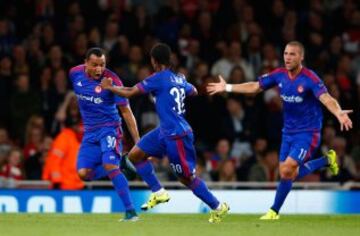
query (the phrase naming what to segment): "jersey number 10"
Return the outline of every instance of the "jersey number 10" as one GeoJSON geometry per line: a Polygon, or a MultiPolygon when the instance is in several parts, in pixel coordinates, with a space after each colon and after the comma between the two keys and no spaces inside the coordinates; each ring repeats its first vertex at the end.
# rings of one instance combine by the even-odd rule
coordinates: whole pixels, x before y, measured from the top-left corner
{"type": "Polygon", "coordinates": [[[184,98],[185,100],[185,90],[184,88],[180,88],[174,87],[170,90],[170,94],[173,96],[176,103],[176,106],[172,109],[180,115],[185,113],[184,98]]]}

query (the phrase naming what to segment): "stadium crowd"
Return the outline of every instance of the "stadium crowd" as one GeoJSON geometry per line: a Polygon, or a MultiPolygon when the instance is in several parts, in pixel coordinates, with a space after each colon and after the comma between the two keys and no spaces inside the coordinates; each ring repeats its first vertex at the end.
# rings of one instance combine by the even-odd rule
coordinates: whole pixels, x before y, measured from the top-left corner
{"type": "MultiPolygon", "coordinates": [[[[173,48],[173,68],[187,76],[188,80],[198,88],[199,96],[188,99],[186,105],[187,117],[194,130],[198,155],[198,174],[207,181],[277,181],[278,151],[281,138],[282,116],[282,102],[275,88],[259,96],[221,95],[211,97],[206,94],[205,87],[208,82],[217,81],[217,75],[222,75],[228,83],[239,83],[256,80],[258,76],[282,65],[282,51],[287,41],[298,40],[304,43],[306,50],[304,65],[315,71],[324,81],[331,95],[337,99],[344,109],[355,109],[351,116],[355,127],[351,132],[341,134],[336,119],[329,113],[325,111],[321,147],[318,151],[319,156],[331,148],[336,150],[341,168],[340,174],[333,178],[324,170],[311,175],[303,181],[360,181],[360,175],[360,25],[360,6],[356,0],[318,0],[300,1],[274,0],[270,1],[252,0],[171,0],[167,1],[155,0],[62,0],[2,0],[0,7],[0,177],[12,179],[42,179],[48,154],[54,139],[65,126],[79,122],[79,112],[75,100],[71,99],[71,88],[68,81],[68,72],[71,67],[83,63],[87,49],[96,46],[104,48],[108,53],[108,67],[119,75],[125,85],[131,86],[144,79],[152,73],[148,58],[149,49],[158,41],[168,43],[173,48]]],[[[144,95],[131,100],[131,105],[142,135],[157,125],[159,121],[150,97],[144,95]]],[[[166,159],[154,160],[155,169],[161,180],[173,180],[166,159]]],[[[129,140],[127,144],[128,149],[132,145],[129,140]]]]}

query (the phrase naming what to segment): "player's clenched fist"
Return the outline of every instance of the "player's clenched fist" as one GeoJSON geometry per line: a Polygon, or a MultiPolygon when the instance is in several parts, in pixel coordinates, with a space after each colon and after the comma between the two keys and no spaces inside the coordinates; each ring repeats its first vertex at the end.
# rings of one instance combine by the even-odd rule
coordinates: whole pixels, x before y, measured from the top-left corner
{"type": "Polygon", "coordinates": [[[113,82],[111,78],[109,77],[105,77],[107,78],[102,79],[101,84],[100,84],[103,89],[110,89],[108,88],[112,87],[113,82]]]}

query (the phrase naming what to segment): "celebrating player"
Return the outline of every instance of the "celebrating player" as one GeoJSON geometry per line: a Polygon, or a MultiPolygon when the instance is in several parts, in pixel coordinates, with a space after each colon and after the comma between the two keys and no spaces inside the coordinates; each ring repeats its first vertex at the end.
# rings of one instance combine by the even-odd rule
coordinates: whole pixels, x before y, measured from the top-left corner
{"type": "Polygon", "coordinates": [[[160,126],[151,131],[141,138],[137,145],[133,147],[129,154],[129,159],[134,163],[138,173],[149,186],[153,192],[150,197],[149,201],[142,206],[142,209],[146,210],[151,208],[160,203],[169,201],[170,198],[168,194],[162,187],[155,175],[151,163],[146,159],[150,156],[161,157],[167,154],[172,170],[177,176],[180,182],[192,190],[192,192],[212,209],[209,222],[214,223],[220,222],[230,209],[226,203],[220,203],[217,199],[208,189],[204,181],[195,176],[196,155],[193,143],[194,139],[191,127],[184,118],[185,111],[184,102],[185,97],[198,94],[195,87],[186,81],[183,75],[174,73],[170,68],[170,60],[171,50],[166,44],[156,44],[151,51],[151,61],[153,68],[157,72],[133,87],[125,87],[113,86],[113,81],[111,78],[102,80],[101,87],[114,93],[127,98],[143,93],[150,93],[154,96],[156,108],[160,119],[160,126]]]}
{"type": "Polygon", "coordinates": [[[278,86],[284,105],[284,123],[281,149],[280,152],[280,182],[277,189],[274,203],[268,212],[259,219],[265,220],[274,220],[279,219],[279,211],[292,187],[293,181],[301,178],[324,166],[328,166],[333,175],[338,175],[339,168],[336,159],[336,155],[335,151],[331,150],[325,156],[317,159],[313,159],[313,155],[320,142],[320,134],[322,126],[322,110],[320,102],[337,118],[341,126],[341,130],[348,130],[352,128],[352,122],[348,115],[353,110],[342,110],[337,101],[328,93],[326,88],[323,83],[315,73],[302,65],[304,57],[304,47],[300,42],[292,41],[287,44],[283,54],[284,58],[285,68],[276,69],[272,73],[261,76],[258,82],[252,82],[232,85],[228,84],[220,77],[220,82],[216,83],[210,83],[207,87],[208,93],[212,95],[224,91],[238,93],[258,93],[274,86],[278,86]]]}
{"type": "Polygon", "coordinates": [[[117,107],[118,105],[135,143],[139,140],[139,136],[136,122],[128,102],[126,98],[119,97],[108,91],[101,89],[100,82],[105,78],[112,78],[115,84],[121,86],[122,84],[117,75],[105,68],[106,64],[105,52],[99,48],[92,48],[87,51],[86,55],[85,64],[74,67],[70,71],[70,77],[79,105],[85,131],[79,152],[77,165],[80,178],[87,181],[99,179],[107,175],[111,180],[115,189],[122,201],[125,207],[125,216],[123,220],[127,220],[134,221],[138,219],[131,199],[127,180],[119,168],[122,149],[122,141],[121,120],[117,107]]]}

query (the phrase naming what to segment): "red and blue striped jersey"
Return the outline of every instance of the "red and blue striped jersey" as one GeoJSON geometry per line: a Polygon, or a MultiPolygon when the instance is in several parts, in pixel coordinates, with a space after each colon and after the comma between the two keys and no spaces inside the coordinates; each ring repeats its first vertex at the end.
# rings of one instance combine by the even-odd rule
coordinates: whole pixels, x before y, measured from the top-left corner
{"type": "Polygon", "coordinates": [[[110,77],[112,78],[114,84],[118,86],[122,86],[122,83],[118,76],[107,68],[99,79],[92,79],[85,71],[85,65],[80,65],[75,67],[70,70],[69,75],[75,93],[77,97],[81,115],[83,120],[85,130],[87,131],[101,127],[110,126],[119,126],[121,119],[118,112],[117,105],[123,106],[127,106],[129,103],[127,99],[114,94],[110,91],[104,90],[100,87],[100,83],[103,78],[110,77]]]}
{"type": "Polygon", "coordinates": [[[304,67],[303,67],[298,75],[293,79],[289,77],[288,72],[285,68],[279,68],[268,74],[263,75],[259,79],[260,87],[265,90],[275,86],[279,88],[280,95],[283,102],[284,123],[283,132],[287,133],[309,131],[317,131],[321,130],[323,117],[321,104],[318,97],[327,92],[327,90],[320,78],[312,71],[304,67]]]}
{"type": "Polygon", "coordinates": [[[170,70],[164,70],[159,72],[155,73],[136,85],[143,93],[151,93],[154,98],[156,108],[160,121],[160,130],[161,135],[174,137],[175,136],[180,136],[193,131],[184,116],[185,114],[185,106],[184,101],[185,97],[197,92],[194,86],[186,81],[185,76],[175,73],[170,70]]]}

